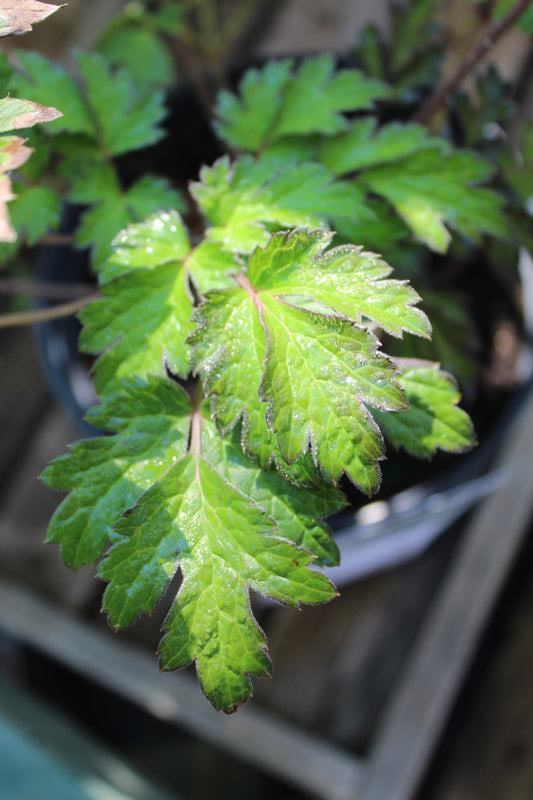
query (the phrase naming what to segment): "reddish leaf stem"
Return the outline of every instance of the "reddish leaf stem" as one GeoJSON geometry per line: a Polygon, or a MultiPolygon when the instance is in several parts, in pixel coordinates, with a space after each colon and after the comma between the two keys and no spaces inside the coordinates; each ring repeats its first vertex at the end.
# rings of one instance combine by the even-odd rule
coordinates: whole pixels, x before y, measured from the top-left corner
{"type": "Polygon", "coordinates": [[[464,79],[478,64],[486,54],[502,36],[532,4],[533,0],[518,0],[501,19],[490,24],[477,43],[451,77],[446,81],[429,97],[416,114],[414,120],[421,124],[427,123],[434,113],[445,101],[450,92],[460,85],[464,79]]]}

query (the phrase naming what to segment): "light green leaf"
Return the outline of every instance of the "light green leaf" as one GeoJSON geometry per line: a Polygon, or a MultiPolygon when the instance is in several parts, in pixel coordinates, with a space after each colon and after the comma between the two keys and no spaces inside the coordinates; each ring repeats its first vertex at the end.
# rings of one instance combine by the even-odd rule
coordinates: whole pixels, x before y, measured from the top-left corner
{"type": "Polygon", "coordinates": [[[143,269],[155,267],[173,261],[180,261],[188,255],[191,249],[186,229],[177,211],[170,211],[155,214],[140,223],[130,225],[118,235],[113,244],[113,250],[111,256],[101,267],[100,274],[102,281],[108,281],[134,269],[143,269]]]}
{"type": "Polygon", "coordinates": [[[195,373],[202,376],[206,395],[211,398],[212,410],[223,433],[227,434],[242,416],[243,422],[243,442],[246,448],[262,465],[267,466],[275,457],[277,447],[275,437],[266,424],[266,408],[259,398],[259,388],[263,373],[263,364],[266,353],[266,341],[261,321],[252,300],[246,291],[236,288],[218,291],[210,291],[207,295],[207,302],[194,312],[193,321],[199,325],[188,341],[192,346],[192,365],[195,373]]]}
{"type": "Polygon", "coordinates": [[[460,399],[460,395],[451,376],[440,371],[437,365],[408,367],[398,379],[405,392],[410,408],[391,413],[377,411],[376,416],[384,433],[396,448],[402,447],[413,456],[429,458],[439,449],[446,451],[459,453],[470,449],[475,443],[475,437],[470,417],[456,405],[460,399]]]}
{"type": "Polygon", "coordinates": [[[250,675],[268,675],[270,667],[265,640],[249,609],[248,587],[289,605],[328,601],[336,592],[325,576],[307,568],[312,558],[310,553],[270,533],[277,533],[275,522],[235,486],[228,481],[203,457],[191,452],[172,467],[158,483],[146,492],[134,510],[116,526],[121,539],[112,547],[100,570],[101,576],[110,582],[104,596],[104,608],[109,614],[111,624],[116,627],[128,624],[143,610],[152,611],[179,565],[183,575],[183,582],[165,624],[167,633],[160,646],[163,669],[177,669],[195,661],[204,692],[216,708],[229,712],[248,699],[251,692],[250,675]]]}
{"type": "Polygon", "coordinates": [[[233,254],[223,251],[218,243],[203,240],[196,248],[192,249],[189,243],[186,229],[178,213],[173,210],[158,213],[149,217],[142,223],[131,225],[119,234],[114,243],[112,255],[102,266],[100,270],[101,279],[106,281],[132,270],[151,268],[173,261],[182,261],[195,285],[200,292],[208,288],[215,288],[230,284],[229,275],[235,273],[240,266],[233,254]]]}
{"type": "Polygon", "coordinates": [[[192,185],[191,191],[210,224],[206,234],[209,240],[223,242],[225,249],[248,253],[258,244],[266,244],[269,238],[268,225],[286,228],[307,225],[314,227],[327,225],[327,219],[348,218],[372,218],[372,213],[367,210],[362,192],[355,185],[335,180],[325,167],[318,164],[289,164],[275,159],[265,158],[255,161],[251,156],[243,156],[231,165],[226,156],[210,167],[204,167],[200,174],[201,182],[192,185]]]}
{"type": "Polygon", "coordinates": [[[220,135],[232,145],[246,151],[256,152],[267,139],[270,132],[274,127],[283,102],[283,91],[289,81],[292,63],[289,59],[279,61],[270,61],[262,70],[252,69],[247,71],[240,84],[241,99],[224,89],[218,94],[216,111],[219,121],[217,128],[220,135]]]}
{"type": "Polygon", "coordinates": [[[414,307],[421,299],[405,281],[385,280],[393,269],[378,256],[353,246],[343,246],[324,252],[332,238],[332,234],[318,230],[310,232],[295,232],[289,236],[274,235],[265,251],[256,251],[249,264],[249,277],[256,290],[276,285],[277,297],[282,296],[287,302],[302,307],[310,307],[308,301],[311,296],[316,311],[322,305],[322,313],[335,313],[359,324],[372,320],[389,333],[401,337],[404,330],[428,338],[432,331],[424,313],[414,307]]]}
{"type": "Polygon", "coordinates": [[[204,420],[202,438],[203,456],[231,483],[237,486],[275,520],[282,535],[296,544],[312,552],[317,558],[317,565],[332,566],[339,563],[339,551],[328,526],[323,522],[323,518],[343,509],[347,503],[343,494],[311,471],[312,481],[308,486],[290,484],[275,468],[259,469],[242,450],[239,427],[235,428],[229,436],[221,437],[214,425],[204,420]]]}
{"type": "Polygon", "coordinates": [[[249,151],[256,152],[275,141],[287,136],[318,133],[331,135],[347,128],[347,121],[341,112],[359,110],[371,108],[374,101],[388,95],[388,90],[381,82],[366,78],[359,71],[348,69],[335,70],[334,59],[328,54],[304,61],[291,75],[292,61],[271,62],[262,71],[252,70],[245,75],[240,87],[242,97],[238,98],[227,92],[220,93],[216,111],[220,121],[218,127],[220,135],[233,146],[249,151]]]}
{"type": "Polygon", "coordinates": [[[347,120],[338,112],[370,109],[375,101],[388,95],[388,89],[381,82],[366,78],[357,70],[341,70],[336,72],[333,56],[324,55],[304,62],[291,82],[287,85],[280,113],[275,125],[274,134],[275,138],[289,135],[311,133],[334,134],[347,127],[347,120]]]}
{"type": "Polygon", "coordinates": [[[113,528],[119,517],[135,504],[142,494],[178,459],[185,455],[188,442],[190,403],[183,391],[169,379],[152,377],[148,383],[138,380],[124,382],[119,393],[108,397],[102,405],[92,410],[88,418],[96,426],[116,431],[116,435],[85,440],[72,445],[70,454],[56,459],[41,475],[46,484],[56,489],[70,492],[55,512],[48,530],[47,541],[61,544],[61,554],[68,566],[75,569],[85,564],[92,564],[100,558],[113,535],[113,528]]]}
{"type": "Polygon", "coordinates": [[[445,223],[477,242],[483,232],[496,236],[504,237],[508,236],[508,229],[502,214],[502,203],[498,195],[486,188],[478,188],[478,184],[488,179],[493,169],[489,164],[466,152],[455,152],[448,155],[442,153],[440,148],[422,150],[398,162],[369,169],[360,174],[359,180],[365,183],[369,189],[387,199],[412,229],[419,239],[437,252],[445,252],[450,239],[445,223]]]}

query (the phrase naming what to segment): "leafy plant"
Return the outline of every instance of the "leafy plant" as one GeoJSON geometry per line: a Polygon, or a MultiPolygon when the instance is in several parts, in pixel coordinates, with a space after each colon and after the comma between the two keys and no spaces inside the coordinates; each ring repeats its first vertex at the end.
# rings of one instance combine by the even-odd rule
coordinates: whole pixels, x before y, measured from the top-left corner
{"type": "MultiPolygon", "coordinates": [[[[14,199],[10,178],[6,174],[24,165],[32,152],[21,136],[3,135],[0,139],[0,242],[15,242],[16,232],[10,221],[6,203],[14,199]]],[[[0,133],[4,134],[15,129],[25,129],[38,123],[50,122],[62,115],[55,107],[48,107],[27,100],[8,97],[0,98],[0,133]]],[[[56,10],[56,6],[32,0],[19,0],[18,4],[0,2],[0,36],[17,35],[31,30],[32,25],[44,19],[56,10]]],[[[4,66],[0,80],[5,85],[8,70],[4,66]]]]}
{"type": "MultiPolygon", "coordinates": [[[[244,74],[237,93],[221,90],[216,105],[216,129],[227,150],[189,186],[186,198],[163,177],[144,176],[127,186],[116,157],[158,142],[165,112],[163,92],[154,88],[171,74],[163,58],[149,75],[131,65],[124,39],[134,35],[147,52],[167,25],[168,6],[135,16],[129,3],[127,15],[102,35],[99,55],[77,54],[77,78],[32,52],[18,55],[20,68],[8,78],[12,93],[30,95],[40,103],[58,102],[64,114],[36,135],[42,156],[33,169],[22,172],[12,215],[21,217],[31,243],[57,221],[56,195],[84,206],[74,237],[76,246],[89,248],[101,294],[82,311],[81,350],[96,356],[94,377],[101,404],[89,411],[89,421],[112,434],[79,442],[48,466],[42,477],[49,486],[68,493],[51,520],[47,541],[58,543],[68,567],[96,564],[99,577],[108,582],[103,604],[113,628],[122,628],[158,604],[179,569],[182,583],[171,603],[160,648],[162,669],[174,669],[195,661],[204,692],[215,707],[230,712],[251,695],[251,676],[268,674],[270,667],[265,638],[250,610],[250,589],[290,606],[332,600],[337,590],[318,568],[337,563],[340,555],[324,518],[346,505],[338,482],[344,477],[368,496],[379,488],[386,442],[427,459],[439,449],[461,453],[473,445],[475,435],[452,378],[435,363],[408,358],[411,336],[428,341],[432,329],[409,282],[392,278],[387,260],[405,262],[414,253],[447,252],[453,237],[479,242],[485,233],[505,238],[509,232],[500,197],[487,184],[495,167],[413,122],[380,124],[379,110],[415,73],[404,39],[393,49],[393,72],[380,69],[367,37],[364,52],[376,78],[352,68],[338,69],[330,56],[272,62],[244,74]],[[402,341],[402,359],[383,350],[384,339],[402,341]],[[405,77],[394,89],[382,81],[398,71],[405,77]],[[26,218],[33,203],[43,210],[34,223],[26,218]]],[[[410,27],[428,24],[429,4],[417,3],[410,27]]],[[[185,19],[176,14],[170,24],[180,31],[185,19]]]]}

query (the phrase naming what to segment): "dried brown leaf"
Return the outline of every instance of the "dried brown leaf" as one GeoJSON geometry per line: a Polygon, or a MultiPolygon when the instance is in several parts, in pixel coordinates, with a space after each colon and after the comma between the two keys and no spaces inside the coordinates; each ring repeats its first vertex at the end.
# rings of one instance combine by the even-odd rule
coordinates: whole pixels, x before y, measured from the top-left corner
{"type": "Polygon", "coordinates": [[[0,173],[5,173],[12,170],[17,169],[23,165],[29,158],[33,149],[25,145],[26,140],[16,136],[0,137],[0,173]]]}
{"type": "Polygon", "coordinates": [[[15,197],[12,191],[11,181],[5,174],[0,177],[0,242],[6,242],[10,243],[16,241],[17,235],[10,221],[7,206],[7,202],[15,197]]]}
{"type": "Polygon", "coordinates": [[[37,0],[0,0],[0,36],[17,35],[31,30],[32,25],[44,19],[56,11],[61,6],[40,2],[37,0]]]}
{"type": "Polygon", "coordinates": [[[14,129],[27,128],[39,123],[50,122],[64,115],[53,107],[44,106],[38,103],[28,100],[18,98],[6,97],[0,100],[0,132],[6,132],[14,129]]]}

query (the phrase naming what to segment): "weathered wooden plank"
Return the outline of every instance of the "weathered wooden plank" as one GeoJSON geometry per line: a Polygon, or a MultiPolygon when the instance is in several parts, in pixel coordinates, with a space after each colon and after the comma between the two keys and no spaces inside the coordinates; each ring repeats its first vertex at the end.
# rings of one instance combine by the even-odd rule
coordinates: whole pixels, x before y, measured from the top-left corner
{"type": "Polygon", "coordinates": [[[242,708],[233,716],[217,715],[203,697],[194,681],[182,673],[158,674],[155,657],[141,649],[74,619],[31,592],[5,582],[0,584],[0,626],[6,631],[162,719],[186,729],[234,756],[308,791],[310,795],[331,800],[349,800],[360,780],[364,765],[345,751],[308,734],[252,706],[242,708]]]}
{"type": "Polygon", "coordinates": [[[463,676],[486,624],[491,610],[515,557],[531,519],[533,490],[533,471],[530,466],[533,449],[533,390],[512,425],[498,461],[507,474],[507,482],[481,505],[468,526],[445,583],[425,621],[411,657],[389,706],[360,793],[353,796],[361,800],[410,800],[423,774],[446,719],[463,676]]]}

